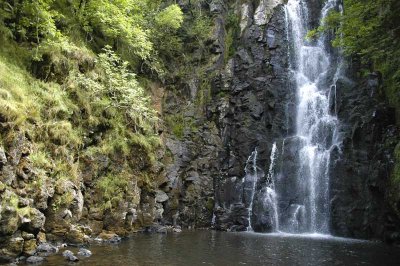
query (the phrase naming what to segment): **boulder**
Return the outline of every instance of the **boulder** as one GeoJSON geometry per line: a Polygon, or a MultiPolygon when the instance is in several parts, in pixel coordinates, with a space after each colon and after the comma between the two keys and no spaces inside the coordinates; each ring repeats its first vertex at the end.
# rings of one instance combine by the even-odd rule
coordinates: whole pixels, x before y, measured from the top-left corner
{"type": "Polygon", "coordinates": [[[42,243],[37,246],[37,250],[38,252],[49,253],[56,253],[58,252],[58,248],[55,246],[48,243],[42,243]]]}
{"type": "Polygon", "coordinates": [[[79,261],[79,259],[75,256],[73,252],[69,250],[65,250],[62,254],[65,259],[69,261],[74,262],[79,261]]]}
{"type": "Polygon", "coordinates": [[[14,207],[10,206],[4,206],[2,210],[0,209],[1,213],[0,228],[0,236],[4,236],[11,235],[16,232],[19,227],[20,223],[19,215],[18,215],[17,211],[14,207]]]}
{"type": "Polygon", "coordinates": [[[167,194],[163,191],[162,190],[158,190],[157,189],[155,198],[156,202],[161,203],[167,201],[169,198],[167,194]]]}
{"type": "Polygon", "coordinates": [[[97,236],[99,237],[97,238],[102,239],[103,242],[113,243],[117,243],[121,241],[121,237],[120,237],[116,234],[112,232],[103,231],[102,233],[97,236]]]}
{"type": "Polygon", "coordinates": [[[23,247],[23,252],[25,255],[32,256],[36,253],[37,247],[36,239],[25,240],[23,247]]]}
{"type": "Polygon", "coordinates": [[[29,213],[28,219],[30,220],[27,225],[26,229],[28,232],[37,233],[42,229],[45,223],[46,218],[44,214],[42,212],[35,208],[30,208],[29,213]]]}
{"type": "Polygon", "coordinates": [[[81,229],[75,226],[72,226],[70,230],[66,235],[66,241],[72,244],[81,244],[87,242],[88,237],[85,234],[81,229]]]}
{"type": "Polygon", "coordinates": [[[44,258],[39,256],[31,256],[27,258],[26,263],[31,264],[35,264],[42,263],[44,260],[44,258]]]}
{"type": "Polygon", "coordinates": [[[93,254],[92,253],[90,250],[84,248],[80,248],[77,254],[80,256],[89,257],[93,254]]]}

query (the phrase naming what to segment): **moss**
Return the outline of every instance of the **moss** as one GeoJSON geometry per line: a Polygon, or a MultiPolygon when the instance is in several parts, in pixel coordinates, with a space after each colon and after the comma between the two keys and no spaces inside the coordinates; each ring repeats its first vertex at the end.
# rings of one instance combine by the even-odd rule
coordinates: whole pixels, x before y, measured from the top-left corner
{"type": "Polygon", "coordinates": [[[214,208],[214,198],[210,197],[207,199],[206,207],[208,211],[212,212],[214,208]]]}
{"type": "Polygon", "coordinates": [[[236,15],[234,8],[230,9],[227,15],[225,30],[226,31],[225,42],[225,52],[224,57],[225,63],[235,54],[237,46],[237,42],[235,41],[239,38],[240,32],[240,19],[238,15],[237,13],[236,15]]]}
{"type": "Polygon", "coordinates": [[[50,159],[48,154],[46,151],[38,150],[34,150],[29,156],[29,158],[32,163],[34,167],[40,168],[44,168],[46,169],[51,167],[51,159],[50,159]]]}
{"type": "Polygon", "coordinates": [[[58,159],[53,162],[54,166],[54,169],[52,175],[55,180],[68,180],[73,182],[78,181],[79,177],[79,165],[77,162],[73,162],[66,160],[65,160],[58,159]]]}
{"type": "Polygon", "coordinates": [[[57,211],[58,210],[62,207],[69,207],[73,202],[75,198],[75,195],[70,191],[69,191],[59,196],[55,197],[54,202],[53,200],[52,207],[53,211],[57,211]]]}
{"type": "Polygon", "coordinates": [[[398,143],[395,148],[394,155],[395,153],[395,167],[393,177],[393,181],[396,185],[400,186],[400,143],[398,143]]]}
{"type": "Polygon", "coordinates": [[[118,206],[119,202],[123,200],[126,195],[128,191],[129,184],[132,178],[132,174],[128,172],[124,172],[117,174],[109,174],[99,179],[96,184],[96,187],[100,193],[102,200],[101,207],[104,209],[110,209],[114,207],[118,206]]]}
{"type": "Polygon", "coordinates": [[[164,118],[167,128],[171,129],[172,133],[179,139],[182,139],[184,135],[185,124],[184,117],[182,114],[172,114],[174,115],[169,115],[164,118]]]}
{"type": "Polygon", "coordinates": [[[399,194],[400,188],[400,142],[399,142],[396,147],[394,152],[395,158],[395,160],[394,171],[393,171],[389,189],[389,202],[395,212],[400,218],[400,192],[399,194]]]}

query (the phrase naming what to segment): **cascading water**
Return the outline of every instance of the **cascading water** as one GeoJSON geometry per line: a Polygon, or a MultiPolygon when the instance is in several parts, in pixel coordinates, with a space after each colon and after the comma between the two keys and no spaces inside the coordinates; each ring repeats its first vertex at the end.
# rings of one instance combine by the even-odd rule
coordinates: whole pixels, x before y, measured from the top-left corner
{"type": "Polygon", "coordinates": [[[267,191],[264,199],[268,205],[272,207],[273,212],[271,216],[274,220],[270,222],[273,226],[275,232],[279,229],[279,218],[278,213],[277,198],[275,190],[274,177],[274,170],[276,157],[277,147],[276,142],[275,142],[272,147],[270,158],[270,164],[267,179],[267,191]]]}
{"type": "MultiPolygon", "coordinates": [[[[298,189],[302,191],[296,201],[285,207],[285,211],[290,213],[279,218],[287,220],[282,222],[286,226],[280,230],[296,233],[302,232],[329,233],[329,165],[331,148],[339,144],[340,138],[337,132],[338,124],[336,114],[331,112],[330,101],[331,87],[334,87],[340,73],[338,69],[336,59],[331,56],[326,46],[327,41],[324,35],[314,42],[305,41],[305,37],[309,29],[309,17],[307,3],[302,0],[289,0],[286,6],[286,15],[289,39],[292,46],[289,53],[290,61],[290,66],[297,92],[296,136],[299,140],[298,148],[299,160],[296,178],[298,189]],[[330,73],[336,73],[333,78],[330,73]]],[[[321,22],[326,17],[330,10],[336,8],[338,0],[327,0],[321,12],[321,22]]],[[[278,198],[281,191],[277,190],[278,198]]]]}
{"type": "Polygon", "coordinates": [[[243,181],[251,184],[250,193],[250,197],[248,209],[248,224],[247,231],[252,231],[251,220],[253,209],[253,204],[256,187],[258,178],[257,167],[257,149],[255,149],[249,157],[246,163],[245,172],[245,177],[243,181]]]}
{"type": "MultiPolygon", "coordinates": [[[[267,224],[271,225],[271,229],[275,231],[279,228],[278,209],[276,191],[275,193],[274,174],[274,169],[276,160],[277,148],[276,142],[274,143],[271,150],[270,159],[270,163],[267,175],[266,176],[265,183],[262,187],[261,191],[257,191],[258,193],[257,198],[259,205],[267,207],[269,215],[266,216],[268,220],[267,224]]],[[[248,198],[248,224],[247,231],[253,231],[252,225],[253,211],[254,203],[256,195],[256,190],[259,176],[264,177],[263,173],[259,173],[257,170],[257,157],[258,153],[256,148],[255,151],[251,154],[247,160],[245,170],[245,177],[242,181],[246,183],[244,187],[247,192],[248,198]]]]}

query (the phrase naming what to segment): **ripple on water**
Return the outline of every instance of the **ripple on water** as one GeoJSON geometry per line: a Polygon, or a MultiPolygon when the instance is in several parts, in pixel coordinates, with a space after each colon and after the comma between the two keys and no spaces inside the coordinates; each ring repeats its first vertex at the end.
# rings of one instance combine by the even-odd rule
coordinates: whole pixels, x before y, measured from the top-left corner
{"type": "MultiPolygon", "coordinates": [[[[125,240],[119,245],[93,246],[89,248],[93,253],[92,257],[82,259],[74,266],[83,265],[105,266],[132,265],[246,265],[334,265],[399,265],[400,257],[400,249],[375,242],[333,237],[328,235],[309,234],[297,235],[283,233],[265,234],[245,232],[241,233],[232,233],[209,231],[189,231],[179,234],[154,235],[142,234],[135,235],[131,239],[125,240]]],[[[48,258],[48,262],[41,265],[70,265],[60,255],[48,258]]]]}

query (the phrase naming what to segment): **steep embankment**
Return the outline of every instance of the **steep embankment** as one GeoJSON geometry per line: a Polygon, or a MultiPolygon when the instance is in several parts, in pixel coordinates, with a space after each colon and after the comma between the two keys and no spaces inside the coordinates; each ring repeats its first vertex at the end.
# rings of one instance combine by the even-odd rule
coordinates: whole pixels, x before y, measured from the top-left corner
{"type": "MultiPolygon", "coordinates": [[[[86,50],[75,47],[70,53],[63,51],[56,60],[52,58],[49,74],[58,76],[63,82],[46,82],[38,80],[25,70],[25,66],[14,60],[22,50],[12,51],[16,44],[10,44],[7,51],[2,51],[0,62],[1,80],[0,140],[1,206],[1,255],[3,259],[11,258],[20,254],[32,255],[35,251],[37,242],[59,240],[74,243],[83,243],[88,241],[88,236],[100,234],[104,230],[124,235],[138,227],[152,224],[156,217],[154,202],[142,200],[149,192],[154,201],[160,169],[156,168],[154,152],[161,144],[158,134],[141,134],[129,121],[129,110],[123,106],[125,99],[121,99],[113,105],[112,101],[108,98],[104,81],[92,77],[98,71],[107,70],[112,52],[107,50],[95,65],[95,55],[86,50]],[[96,86],[97,91],[91,90],[90,85],[96,86]]],[[[124,84],[112,91],[116,97],[126,97],[122,91],[137,84],[126,78],[128,71],[122,68],[117,72],[107,73],[107,77],[124,84]]],[[[136,97],[146,97],[139,90],[136,97]]],[[[148,106],[135,105],[139,108],[152,108],[148,106]]],[[[44,74],[42,69],[39,73],[44,74]]]]}

